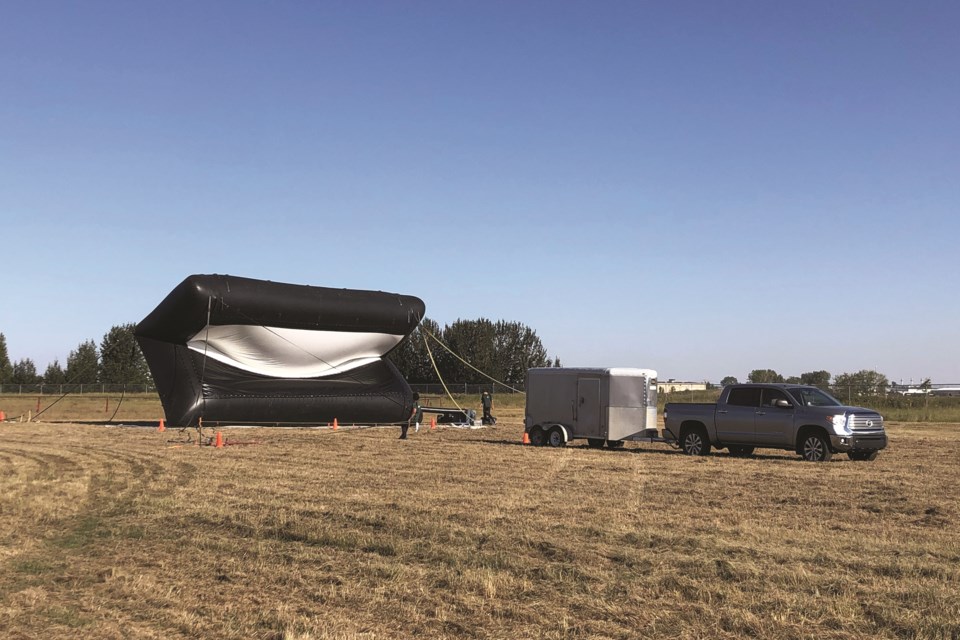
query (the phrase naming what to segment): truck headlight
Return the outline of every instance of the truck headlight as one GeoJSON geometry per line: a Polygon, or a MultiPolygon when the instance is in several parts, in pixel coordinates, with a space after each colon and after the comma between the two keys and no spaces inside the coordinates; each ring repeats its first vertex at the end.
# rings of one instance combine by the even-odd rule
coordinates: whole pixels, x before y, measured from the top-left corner
{"type": "Polygon", "coordinates": [[[848,419],[846,414],[841,414],[839,415],[829,416],[828,419],[830,419],[835,430],[839,433],[849,434],[853,432],[848,428],[848,419]]]}

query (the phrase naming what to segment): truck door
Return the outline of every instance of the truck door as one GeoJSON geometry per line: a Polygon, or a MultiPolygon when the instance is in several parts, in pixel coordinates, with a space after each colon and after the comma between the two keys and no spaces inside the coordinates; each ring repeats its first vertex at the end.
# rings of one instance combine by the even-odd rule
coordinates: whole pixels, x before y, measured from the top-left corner
{"type": "Polygon", "coordinates": [[[772,388],[764,388],[762,393],[761,406],[757,412],[755,424],[757,446],[786,447],[792,445],[793,439],[795,404],[783,390],[772,388]],[[785,400],[791,404],[789,408],[777,406],[778,400],[785,400]]]}
{"type": "Polygon", "coordinates": [[[578,382],[578,392],[576,430],[575,436],[595,438],[605,437],[605,434],[601,433],[600,380],[596,378],[580,378],[578,382]]]}
{"type": "Polygon", "coordinates": [[[731,389],[725,404],[718,404],[715,413],[715,421],[717,437],[722,444],[751,444],[755,437],[755,423],[756,414],[760,407],[761,395],[761,387],[736,387],[731,389]]]}

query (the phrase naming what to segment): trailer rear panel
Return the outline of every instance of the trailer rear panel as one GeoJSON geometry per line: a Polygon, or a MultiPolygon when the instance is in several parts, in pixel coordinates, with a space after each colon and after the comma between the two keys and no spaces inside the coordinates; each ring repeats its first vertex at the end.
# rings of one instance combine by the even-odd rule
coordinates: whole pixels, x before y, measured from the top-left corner
{"type": "Polygon", "coordinates": [[[617,368],[538,368],[528,370],[525,421],[526,431],[540,429],[546,432],[559,425],[564,428],[566,439],[581,438],[604,441],[618,441],[649,436],[648,430],[655,430],[657,400],[656,371],[649,369],[617,368]]]}

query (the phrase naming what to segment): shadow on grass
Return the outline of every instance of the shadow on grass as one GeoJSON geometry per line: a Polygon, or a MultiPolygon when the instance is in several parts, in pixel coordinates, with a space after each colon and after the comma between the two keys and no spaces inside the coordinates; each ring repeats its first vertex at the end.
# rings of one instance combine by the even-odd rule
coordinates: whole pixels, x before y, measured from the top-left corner
{"type": "MultiPolygon", "coordinates": [[[[156,429],[158,425],[158,421],[127,421],[113,422],[101,420],[44,420],[42,424],[50,424],[67,425],[71,424],[89,426],[131,427],[146,427],[156,429]]],[[[167,424],[166,428],[171,429],[178,429],[181,427],[174,427],[167,424]]]]}
{"type": "MultiPolygon", "coordinates": [[[[579,442],[574,444],[567,444],[564,448],[578,450],[589,450],[602,451],[612,454],[649,454],[672,455],[683,455],[682,451],[676,450],[629,448],[591,447],[587,443],[580,444],[579,442]]],[[[524,444],[520,441],[512,440],[482,438],[468,439],[463,442],[475,442],[485,444],[492,444],[508,446],[527,447],[532,449],[541,448],[548,450],[552,448],[547,445],[538,447],[528,444],[524,444]]]]}
{"type": "MultiPolygon", "coordinates": [[[[681,449],[656,449],[640,447],[625,448],[591,447],[587,444],[568,444],[565,448],[577,450],[591,450],[602,451],[606,454],[613,455],[648,455],[675,456],[687,456],[681,449]]],[[[803,458],[794,454],[756,453],[746,456],[734,456],[723,450],[712,452],[706,456],[688,456],[693,459],[726,459],[747,461],[752,460],[763,460],[809,464],[803,458]]],[[[464,442],[472,442],[505,446],[540,448],[514,440],[479,438],[465,439],[464,442]]],[[[836,454],[832,461],[849,461],[844,454],[836,454]]],[[[549,445],[543,445],[543,449],[550,449],[549,445]]]]}

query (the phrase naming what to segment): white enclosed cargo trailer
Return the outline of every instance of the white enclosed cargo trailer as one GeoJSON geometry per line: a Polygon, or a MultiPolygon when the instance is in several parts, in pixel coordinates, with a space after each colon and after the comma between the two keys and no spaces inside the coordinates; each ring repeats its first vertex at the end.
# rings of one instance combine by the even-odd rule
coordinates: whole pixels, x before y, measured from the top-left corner
{"type": "Polygon", "coordinates": [[[563,446],[573,438],[586,438],[590,446],[602,447],[605,443],[612,448],[620,447],[627,440],[650,440],[657,437],[657,372],[651,369],[625,368],[534,368],[527,371],[526,383],[525,431],[533,445],[563,446]]]}

